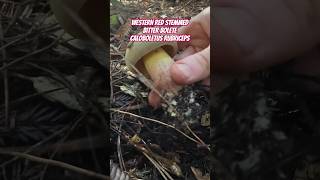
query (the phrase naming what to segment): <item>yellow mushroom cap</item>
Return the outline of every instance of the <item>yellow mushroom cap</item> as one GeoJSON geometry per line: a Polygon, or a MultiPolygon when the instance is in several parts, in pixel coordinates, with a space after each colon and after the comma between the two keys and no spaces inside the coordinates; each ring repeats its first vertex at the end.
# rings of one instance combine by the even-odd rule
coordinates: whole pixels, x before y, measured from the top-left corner
{"type": "Polygon", "coordinates": [[[150,78],[149,75],[146,70],[142,60],[142,57],[146,55],[152,51],[157,49],[157,48],[161,47],[172,57],[177,53],[178,49],[177,42],[130,42],[126,50],[125,60],[126,64],[130,71],[136,73],[134,69],[131,67],[133,66],[139,70],[142,74],[148,78],[150,78]]]}

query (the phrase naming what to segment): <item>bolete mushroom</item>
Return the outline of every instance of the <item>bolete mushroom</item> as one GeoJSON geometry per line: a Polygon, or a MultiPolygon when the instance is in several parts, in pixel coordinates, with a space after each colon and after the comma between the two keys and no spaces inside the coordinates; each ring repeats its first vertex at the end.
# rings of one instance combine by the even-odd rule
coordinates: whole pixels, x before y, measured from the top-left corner
{"type": "Polygon", "coordinates": [[[109,64],[106,62],[107,58],[107,51],[106,53],[107,45],[106,41],[107,33],[107,15],[105,12],[107,5],[107,1],[103,0],[49,0],[50,6],[57,20],[63,29],[72,36],[77,39],[80,39],[80,41],[76,41],[78,46],[79,44],[82,49],[84,47],[89,50],[94,58],[102,65],[108,67],[109,64]]]}
{"type": "Polygon", "coordinates": [[[103,0],[49,0],[50,6],[56,18],[59,22],[62,27],[70,34],[76,38],[86,40],[90,39],[90,37],[83,27],[83,24],[79,24],[79,21],[77,21],[77,18],[81,21],[97,35],[106,40],[107,34],[106,30],[107,26],[106,21],[107,16],[105,12],[107,4],[107,2],[103,0]],[[77,17],[73,17],[72,15],[73,14],[77,17]]]}
{"type": "Polygon", "coordinates": [[[135,71],[138,70],[145,77],[153,82],[155,88],[160,92],[170,92],[175,95],[177,94],[181,87],[175,83],[172,79],[170,75],[170,68],[174,61],[172,57],[177,53],[178,48],[176,42],[129,42],[126,52],[125,59],[126,64],[131,71],[135,73],[139,73],[135,71]]]}

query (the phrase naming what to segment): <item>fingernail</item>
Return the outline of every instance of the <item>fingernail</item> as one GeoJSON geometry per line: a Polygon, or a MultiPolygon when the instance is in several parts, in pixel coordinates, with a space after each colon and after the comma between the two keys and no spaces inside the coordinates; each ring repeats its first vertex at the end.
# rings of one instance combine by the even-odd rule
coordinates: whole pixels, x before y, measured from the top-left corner
{"type": "Polygon", "coordinates": [[[192,72],[191,71],[190,67],[188,65],[184,64],[177,64],[177,67],[180,72],[180,73],[186,81],[188,81],[190,77],[192,72]]]}

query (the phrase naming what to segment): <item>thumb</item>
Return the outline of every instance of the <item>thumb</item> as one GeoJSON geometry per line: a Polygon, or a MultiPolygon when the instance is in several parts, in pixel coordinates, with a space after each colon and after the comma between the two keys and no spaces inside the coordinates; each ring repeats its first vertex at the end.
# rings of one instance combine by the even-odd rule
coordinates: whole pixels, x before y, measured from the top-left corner
{"type": "Polygon", "coordinates": [[[191,84],[209,77],[210,73],[210,46],[208,46],[208,47],[199,52],[193,54],[175,62],[176,63],[172,65],[171,70],[171,75],[174,81],[179,84],[191,84]]]}

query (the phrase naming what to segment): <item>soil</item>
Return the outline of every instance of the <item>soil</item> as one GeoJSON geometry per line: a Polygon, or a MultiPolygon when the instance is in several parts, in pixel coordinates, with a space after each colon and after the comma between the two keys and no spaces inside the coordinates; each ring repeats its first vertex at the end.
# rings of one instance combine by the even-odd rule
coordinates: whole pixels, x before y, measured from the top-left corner
{"type": "MultiPolygon", "coordinates": [[[[133,74],[126,68],[123,58],[125,54],[125,48],[130,34],[137,34],[141,29],[134,27],[128,28],[125,24],[129,21],[124,21],[123,25],[111,35],[111,81],[113,98],[111,106],[114,110],[111,115],[111,143],[115,148],[111,157],[113,164],[117,164],[119,170],[128,175],[133,179],[163,179],[163,176],[157,168],[161,168],[170,174],[173,179],[195,179],[192,167],[204,179],[209,179],[210,172],[213,170],[208,156],[209,150],[210,124],[209,101],[209,93],[203,85],[197,84],[185,87],[179,91],[178,95],[171,98],[166,98],[160,109],[154,109],[148,105],[147,96],[150,90],[133,74]],[[204,143],[200,143],[192,133],[196,134],[204,143]],[[152,162],[156,160],[157,166],[152,162]]],[[[189,18],[197,14],[209,5],[209,1],[183,1],[178,2],[174,1],[154,1],[150,0],[143,3],[136,4],[135,1],[124,1],[120,8],[116,5],[111,7],[115,15],[119,15],[126,20],[130,18],[140,17],[150,18],[154,17],[171,18],[189,18]],[[128,10],[123,16],[120,9],[132,9],[132,11],[128,10]]]]}
{"type": "Polygon", "coordinates": [[[123,59],[128,41],[128,35],[137,33],[141,29],[128,26],[128,19],[132,17],[188,17],[192,17],[209,5],[209,0],[120,1],[112,0],[111,12],[119,23],[111,27],[110,42],[110,93],[104,81],[108,70],[103,64],[105,58],[97,57],[98,53],[91,54],[89,49],[97,49],[88,44],[70,40],[70,36],[61,36],[61,30],[51,13],[47,0],[20,0],[18,1],[0,1],[2,8],[4,3],[13,2],[1,9],[0,44],[1,48],[0,129],[0,179],[9,180],[92,179],[97,179],[66,168],[65,163],[87,170],[96,175],[107,175],[109,164],[107,154],[113,147],[111,155],[113,173],[124,174],[132,179],[161,179],[165,176],[173,179],[200,180],[214,179],[241,180],[320,180],[320,146],[319,142],[320,130],[320,93],[307,91],[301,82],[311,82],[319,86],[320,79],[312,77],[289,74],[279,67],[252,74],[246,79],[234,80],[231,85],[210,99],[207,87],[197,84],[184,87],[179,94],[158,109],[148,106],[147,99],[149,89],[126,67],[123,59]],[[60,165],[51,166],[51,158],[60,165]],[[110,137],[105,135],[110,129],[110,137]],[[105,142],[110,138],[110,146],[105,142]],[[109,124],[109,111],[111,119],[109,124]]]}
{"type": "MultiPolygon", "coordinates": [[[[209,93],[205,86],[198,84],[193,85],[186,86],[181,90],[179,91],[178,95],[173,97],[169,101],[168,106],[166,103],[162,103],[162,107],[165,111],[165,115],[169,118],[174,122],[178,120],[186,122],[187,124],[196,126],[202,123],[205,127],[210,125],[209,100],[209,93]]],[[[177,125],[182,123],[178,121],[177,125]]]]}
{"type": "MultiPolygon", "coordinates": [[[[251,76],[248,80],[234,82],[232,85],[219,94],[214,110],[214,144],[216,148],[215,155],[219,162],[214,166],[217,173],[213,174],[219,179],[243,179],[248,180],[253,179],[257,180],[274,179],[302,180],[303,179],[319,179],[319,129],[319,93],[300,91],[299,85],[290,83],[295,77],[290,74],[275,69],[264,72],[260,72],[251,76]]],[[[313,78],[304,78],[303,82],[311,82],[313,78]]]]}

